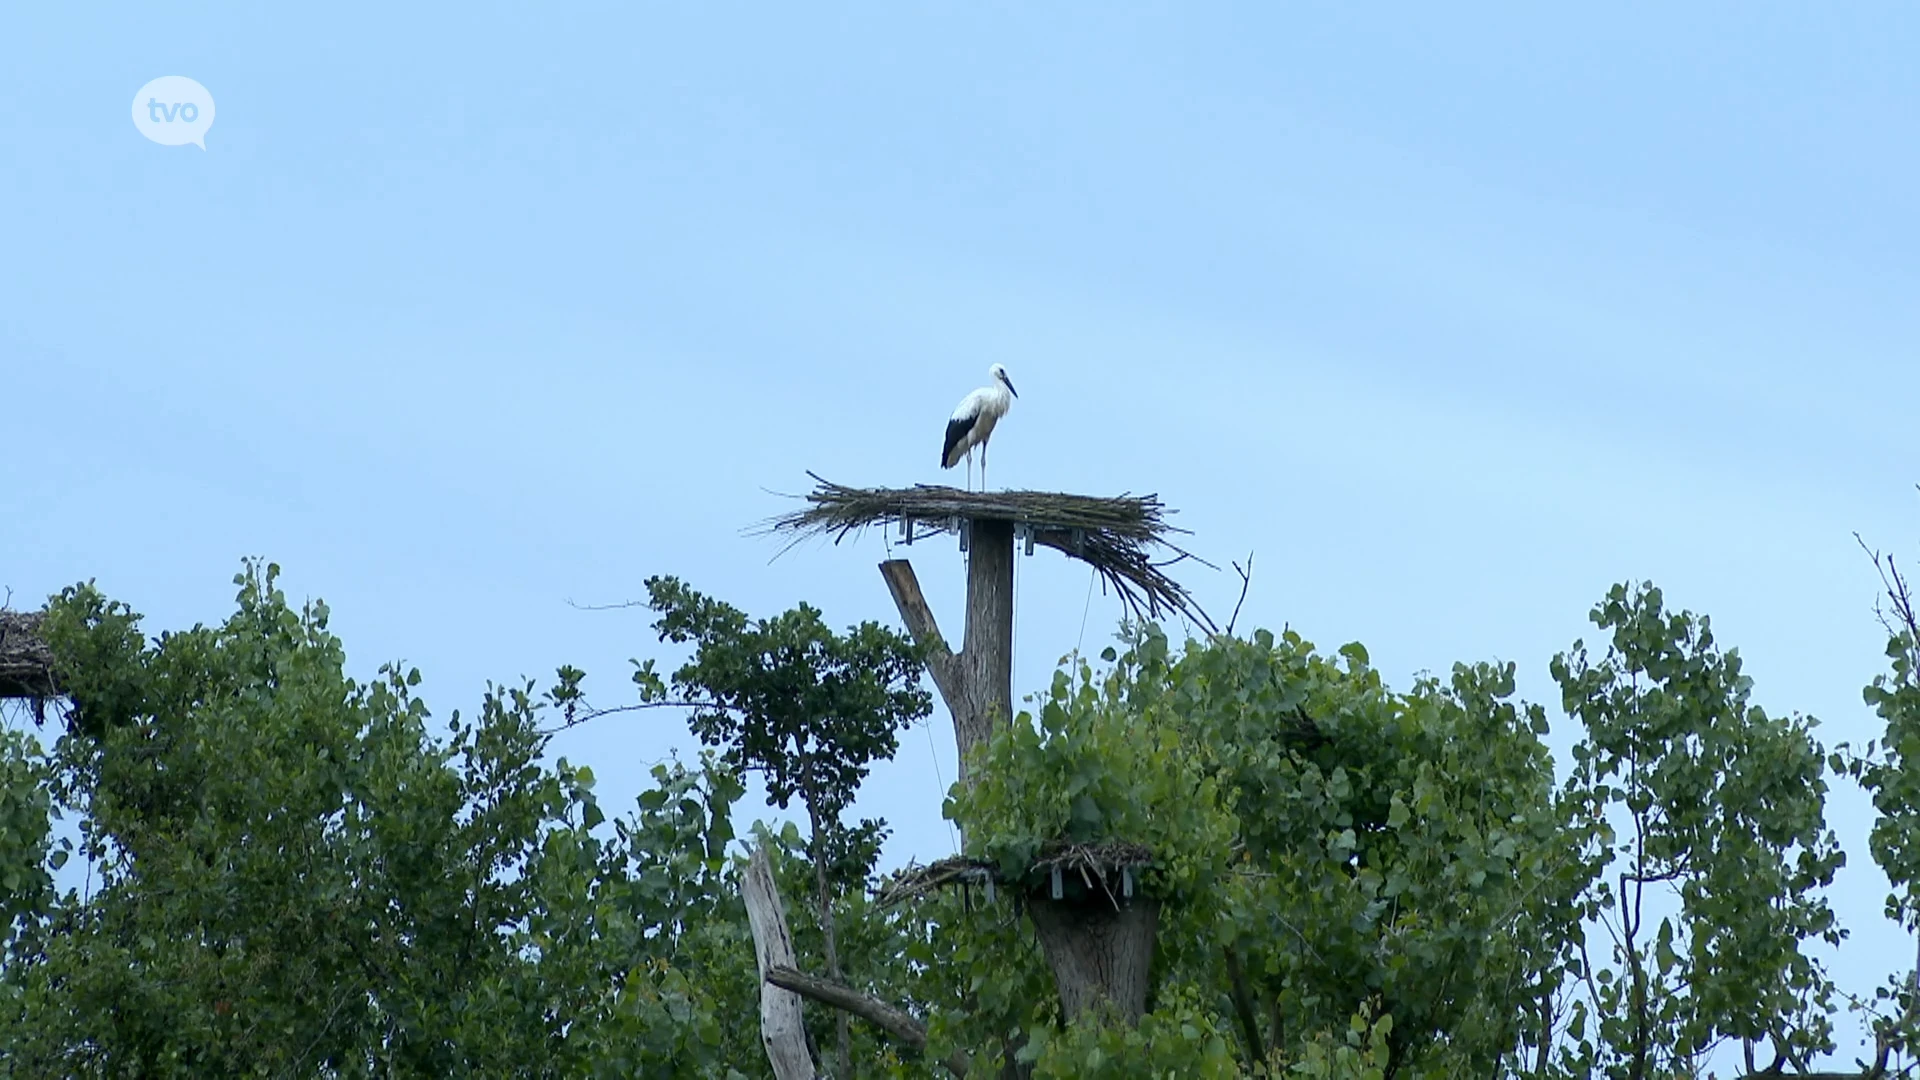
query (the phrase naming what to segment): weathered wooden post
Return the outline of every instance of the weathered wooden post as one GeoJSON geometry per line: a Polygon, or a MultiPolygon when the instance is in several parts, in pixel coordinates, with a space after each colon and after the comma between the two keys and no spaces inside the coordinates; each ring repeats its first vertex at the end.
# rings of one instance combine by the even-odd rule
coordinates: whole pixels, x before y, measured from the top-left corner
{"type": "Polygon", "coordinates": [[[806,1039],[799,994],[767,982],[769,971],[782,968],[791,969],[797,965],[791,936],[774,879],[770,860],[762,844],[755,843],[741,887],[755,944],[756,964],[762,982],[760,998],[762,1042],[777,1080],[814,1080],[816,1073],[806,1039]]]}
{"type": "Polygon", "coordinates": [[[962,653],[977,725],[974,735],[982,741],[991,734],[993,722],[1007,723],[1013,716],[1012,664],[1014,585],[1014,522],[997,518],[973,518],[968,556],[967,608],[962,653]]]}

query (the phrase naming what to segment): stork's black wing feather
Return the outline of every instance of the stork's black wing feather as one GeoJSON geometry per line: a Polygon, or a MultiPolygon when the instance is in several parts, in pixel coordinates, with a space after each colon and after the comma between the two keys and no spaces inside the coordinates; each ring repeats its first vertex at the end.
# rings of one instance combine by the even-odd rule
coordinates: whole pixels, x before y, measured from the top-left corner
{"type": "Polygon", "coordinates": [[[942,468],[952,468],[958,461],[955,450],[973,428],[978,418],[978,413],[966,417],[951,419],[947,426],[941,460],[942,468]]]}

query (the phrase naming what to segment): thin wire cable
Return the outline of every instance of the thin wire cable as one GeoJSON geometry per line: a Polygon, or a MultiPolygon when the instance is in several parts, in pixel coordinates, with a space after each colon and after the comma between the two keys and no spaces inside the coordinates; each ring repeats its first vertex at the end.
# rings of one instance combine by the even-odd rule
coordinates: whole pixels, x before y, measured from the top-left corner
{"type": "Polygon", "coordinates": [[[1076,660],[1080,657],[1089,613],[1093,588],[1097,578],[1097,570],[1090,565],[1089,570],[1089,582],[1085,601],[1083,605],[1083,615],[1074,653],[1076,660]]]}
{"type": "MultiPolygon", "coordinates": [[[[1020,587],[1028,577],[1020,572],[1020,541],[1017,537],[1014,541],[1014,661],[1008,665],[1008,676],[1015,686],[1020,686],[1020,614],[1023,609],[1020,604],[1020,587]]],[[[1012,709],[1015,715],[1020,715],[1020,710],[1015,703],[1021,699],[1016,696],[1013,701],[1008,701],[1008,709],[1012,709]]],[[[1008,723],[1012,723],[1013,717],[1008,717],[1008,723]]]]}
{"type": "Polygon", "coordinates": [[[942,819],[949,834],[950,844],[950,854],[958,854],[958,840],[952,822],[946,819],[944,813],[944,800],[948,791],[939,762],[937,745],[933,732],[933,726],[930,722],[922,725],[926,730],[929,743],[929,750],[940,791],[943,805],[942,819]]]}
{"type": "MultiPolygon", "coordinates": [[[[927,723],[926,728],[929,744],[929,750],[942,800],[942,820],[949,835],[950,847],[950,854],[959,854],[958,838],[952,822],[944,816],[944,801],[949,790],[940,767],[937,744],[933,734],[933,724],[927,723]]],[[[969,580],[970,578],[970,564],[973,554],[970,548],[965,558],[969,566],[969,580]]],[[[950,722],[952,720],[950,707],[949,709],[950,722]]],[[[957,746],[957,726],[956,728],[956,748],[957,746]]]]}
{"type": "MultiPolygon", "coordinates": [[[[922,725],[926,733],[929,745],[929,752],[943,804],[948,790],[940,764],[937,743],[933,730],[934,726],[930,719],[922,725]]],[[[943,812],[942,819],[949,836],[951,854],[958,854],[958,838],[951,821],[946,820],[943,812]]],[[[883,527],[881,534],[888,559],[894,558],[892,535],[883,527]]]]}

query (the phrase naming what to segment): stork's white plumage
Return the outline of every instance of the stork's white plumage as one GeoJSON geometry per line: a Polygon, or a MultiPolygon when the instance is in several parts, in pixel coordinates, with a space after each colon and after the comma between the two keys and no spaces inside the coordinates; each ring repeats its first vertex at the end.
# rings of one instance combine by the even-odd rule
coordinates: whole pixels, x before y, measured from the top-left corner
{"type": "Polygon", "coordinates": [[[1016,394],[1003,366],[995,362],[989,369],[990,383],[966,396],[957,407],[947,425],[941,460],[942,468],[952,468],[964,458],[968,463],[968,486],[971,490],[971,473],[972,451],[977,446],[980,451],[983,491],[986,485],[986,461],[987,443],[997,423],[1008,411],[1016,394]]]}

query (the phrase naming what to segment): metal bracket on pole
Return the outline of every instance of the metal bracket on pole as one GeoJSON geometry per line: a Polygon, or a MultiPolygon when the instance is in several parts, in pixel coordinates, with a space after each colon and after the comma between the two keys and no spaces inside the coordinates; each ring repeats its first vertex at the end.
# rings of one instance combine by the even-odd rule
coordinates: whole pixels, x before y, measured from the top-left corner
{"type": "Polygon", "coordinates": [[[1051,899],[1058,900],[1063,898],[1064,893],[1061,867],[1057,864],[1052,868],[1051,877],[1051,899]]]}
{"type": "Polygon", "coordinates": [[[969,552],[972,519],[966,518],[955,518],[956,528],[959,534],[959,548],[962,553],[969,552]]]}

